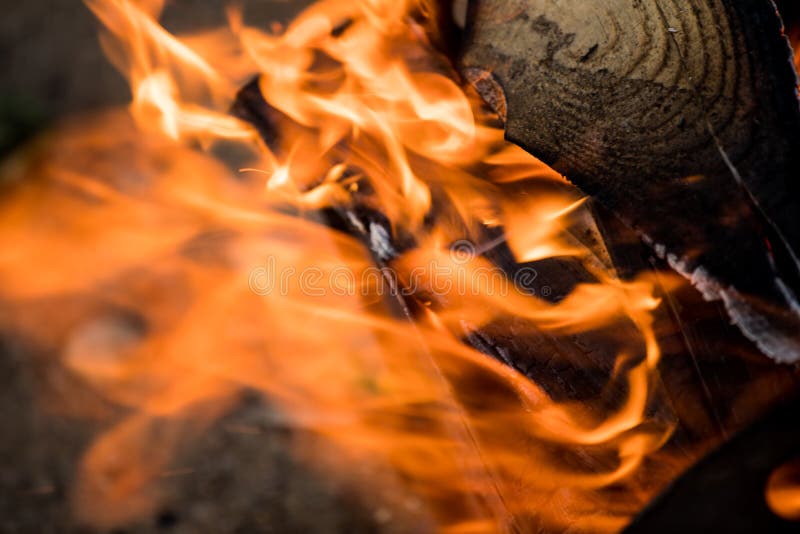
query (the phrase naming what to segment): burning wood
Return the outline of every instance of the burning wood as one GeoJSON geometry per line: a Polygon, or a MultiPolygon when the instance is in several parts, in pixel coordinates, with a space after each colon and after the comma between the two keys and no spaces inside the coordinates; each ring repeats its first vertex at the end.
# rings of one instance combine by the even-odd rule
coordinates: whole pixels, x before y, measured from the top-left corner
{"type": "MultiPolygon", "coordinates": [[[[436,531],[615,531],[625,526],[661,488],[721,437],[716,426],[709,431],[686,384],[672,391],[661,352],[685,364],[698,354],[666,339],[662,295],[674,300],[680,284],[665,271],[620,277],[618,241],[602,239],[614,222],[598,217],[581,193],[545,164],[504,140],[497,116],[462,86],[439,49],[440,5],[423,1],[319,1],[284,29],[269,31],[247,25],[241,12],[230,10],[228,27],[189,36],[173,36],[157,23],[160,1],[86,0],[106,28],[103,47],[132,84],[131,118],[118,113],[72,123],[50,142],[4,171],[19,184],[0,208],[0,236],[8,245],[0,260],[0,297],[6,305],[2,323],[58,354],[58,363],[125,415],[93,441],[82,459],[70,494],[78,520],[101,530],[133,523],[155,512],[163,498],[164,473],[187,473],[173,456],[228,411],[243,388],[270,400],[293,425],[316,434],[325,450],[308,456],[340,477],[350,464],[376,465],[373,484],[402,487],[415,496],[417,521],[436,531]],[[65,259],[58,270],[32,273],[31,266],[54,254],[65,259]]],[[[623,186],[646,161],[592,146],[623,186]]],[[[480,56],[486,5],[473,8],[473,38],[466,59],[480,56]]],[[[750,354],[776,397],[794,384],[774,379],[776,366],[750,354]]],[[[492,101],[512,132],[518,107],[509,91],[492,101]]],[[[556,26],[536,18],[537,38],[573,43],[556,26]]],[[[760,214],[738,189],[728,205],[742,210],[744,225],[760,214]]],[[[603,62],[607,49],[590,45],[578,63],[603,62]]],[[[699,239],[710,247],[721,231],[711,222],[699,239]]],[[[673,174],[655,169],[652,180],[664,191],[673,174]]],[[[777,297],[759,286],[747,293],[776,305],[777,297]]],[[[747,263],[774,277],[775,270],[758,256],[747,263]]],[[[542,44],[546,67],[563,51],[542,44]]],[[[755,402],[734,383],[728,396],[755,402]]],[[[697,180],[698,198],[710,191],[705,180],[697,180]]],[[[708,272],[737,286],[721,269],[708,272]]],[[[488,86],[468,71],[484,96],[488,86]]]]}
{"type": "Polygon", "coordinates": [[[711,300],[722,300],[732,320],[766,353],[781,363],[800,360],[800,345],[797,334],[800,323],[800,224],[800,191],[795,177],[800,166],[800,111],[797,100],[797,79],[773,3],[696,1],[689,6],[664,6],[655,1],[597,3],[581,1],[555,3],[536,0],[475,0],[472,7],[461,70],[505,120],[507,137],[540,157],[637,229],[655,250],[711,300]]]}

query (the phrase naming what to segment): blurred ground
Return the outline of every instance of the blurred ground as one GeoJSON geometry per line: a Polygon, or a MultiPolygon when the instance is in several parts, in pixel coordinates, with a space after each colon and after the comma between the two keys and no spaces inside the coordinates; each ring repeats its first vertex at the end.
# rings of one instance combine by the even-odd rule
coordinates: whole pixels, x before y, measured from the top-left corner
{"type": "MultiPolygon", "coordinates": [[[[0,19],[0,152],[4,153],[59,116],[128,102],[129,94],[126,82],[111,66],[104,57],[97,41],[98,24],[91,13],[80,0],[37,0],[21,1],[3,0],[3,15],[0,19]]],[[[189,31],[224,23],[225,0],[169,0],[163,20],[166,27],[174,31],[189,31]]],[[[246,19],[254,24],[266,24],[274,20],[288,21],[309,0],[252,0],[239,3],[244,6],[246,19]]]]}
{"type": "MultiPolygon", "coordinates": [[[[337,533],[406,532],[377,494],[372,500],[355,490],[350,481],[321,475],[294,458],[290,451],[314,445],[313,438],[291,429],[254,395],[243,394],[240,404],[200,438],[182,448],[173,468],[163,473],[160,484],[163,494],[161,505],[154,513],[113,532],[131,534],[165,532],[185,534],[204,533],[337,533]]],[[[109,424],[107,420],[93,422],[54,413],[50,402],[102,401],[93,398],[60,367],[44,364],[28,350],[13,349],[6,343],[0,359],[0,456],[0,533],[84,533],[97,532],[76,522],[68,502],[76,462],[97,431],[109,424]]],[[[353,478],[369,478],[362,465],[352,467],[353,478]]]]}

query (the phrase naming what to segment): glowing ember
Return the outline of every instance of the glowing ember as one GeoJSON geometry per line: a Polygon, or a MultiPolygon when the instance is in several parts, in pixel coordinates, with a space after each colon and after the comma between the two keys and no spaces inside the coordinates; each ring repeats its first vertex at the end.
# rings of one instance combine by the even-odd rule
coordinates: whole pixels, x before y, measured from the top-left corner
{"type": "MultiPolygon", "coordinates": [[[[108,31],[102,42],[112,61],[128,76],[132,89],[131,117],[116,112],[67,125],[6,166],[5,179],[19,181],[0,209],[0,293],[5,304],[2,320],[57,351],[63,364],[111,401],[130,410],[126,419],[99,437],[85,453],[73,495],[78,516],[89,523],[111,528],[151,512],[159,499],[158,475],[170,468],[173,450],[223,414],[243,387],[263,393],[297,425],[317,432],[329,443],[328,455],[378,464],[417,494],[431,520],[447,533],[495,531],[525,525],[548,530],[599,531],[620,529],[659,486],[635,482],[646,458],[662,447],[672,431],[672,419],[659,410],[658,349],[650,315],[659,303],[650,280],[622,281],[572,234],[590,216],[575,191],[541,163],[504,142],[492,119],[453,79],[447,63],[428,43],[433,6],[400,0],[321,1],[311,6],[279,35],[246,26],[236,11],[229,12],[229,27],[180,39],[158,25],[159,1],[86,0],[108,31]],[[588,331],[617,352],[602,392],[587,400],[558,400],[525,376],[464,344],[461,339],[482,327],[511,317],[521,325],[517,333],[544,332],[563,339],[588,331]],[[522,289],[483,256],[504,240],[520,263],[567,255],[584,262],[597,281],[580,285],[556,304],[522,289]],[[228,113],[239,89],[256,75],[276,139],[267,146],[256,127],[228,113]],[[346,210],[365,202],[389,221],[363,230],[369,244],[321,224],[321,209],[346,210]],[[396,300],[418,303],[420,311],[398,319],[396,300]],[[523,182],[532,194],[512,193],[507,183],[523,182]],[[237,152],[233,171],[219,154],[237,152]],[[488,229],[505,232],[500,240],[488,238],[488,229]],[[56,261],[58,269],[32,269],[56,261]]],[[[544,365],[549,355],[531,355],[534,365],[544,365]]]]}
{"type": "Polygon", "coordinates": [[[800,460],[795,460],[785,464],[776,470],[771,476],[768,482],[766,490],[766,501],[772,511],[776,514],[788,520],[800,520],[800,460]]]}

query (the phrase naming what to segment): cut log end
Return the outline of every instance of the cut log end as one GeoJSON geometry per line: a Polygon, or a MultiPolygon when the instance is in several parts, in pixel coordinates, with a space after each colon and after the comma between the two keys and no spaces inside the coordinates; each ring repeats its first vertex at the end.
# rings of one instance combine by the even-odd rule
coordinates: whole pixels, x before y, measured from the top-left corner
{"type": "Polygon", "coordinates": [[[721,289],[715,296],[739,295],[753,313],[734,313],[745,306],[728,306],[732,319],[771,356],[780,361],[800,361],[798,299],[800,292],[800,223],[800,184],[796,177],[800,164],[800,113],[791,56],[774,3],[737,0],[692,0],[688,5],[645,0],[638,2],[615,0],[606,2],[527,0],[473,0],[470,6],[465,45],[460,62],[462,73],[505,121],[507,138],[544,160],[676,259],[687,273],[702,272],[721,289]]]}

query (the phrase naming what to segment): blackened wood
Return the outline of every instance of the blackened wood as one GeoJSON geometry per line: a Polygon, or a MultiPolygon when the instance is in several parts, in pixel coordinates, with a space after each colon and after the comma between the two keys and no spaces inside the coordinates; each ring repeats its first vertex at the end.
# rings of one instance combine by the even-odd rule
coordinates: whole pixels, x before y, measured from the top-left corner
{"type": "Polygon", "coordinates": [[[621,217],[709,298],[723,301],[732,320],[767,354],[779,361],[800,360],[800,314],[796,296],[800,291],[800,267],[796,253],[800,248],[800,112],[791,57],[774,4],[768,0],[691,0],[686,2],[567,0],[472,0],[460,69],[506,123],[506,137],[544,160],[621,217]]]}
{"type": "Polygon", "coordinates": [[[800,428],[797,424],[797,414],[800,409],[800,399],[795,399],[779,407],[720,447],[674,482],[669,489],[650,504],[624,532],[628,534],[646,533],[651,534],[682,532],[723,532],[733,534],[758,532],[781,533],[796,533],[800,528],[800,523],[785,520],[772,513],[765,502],[764,493],[769,475],[782,464],[795,456],[800,448],[800,428]]]}
{"type": "MultiPolygon", "coordinates": [[[[699,440],[709,446],[715,442],[728,439],[736,431],[750,424],[776,405],[800,391],[800,370],[777,366],[757,349],[729,320],[721,303],[704,301],[699,293],[683,285],[669,290],[659,289],[662,304],[654,313],[654,326],[662,352],[659,370],[667,393],[680,424],[674,440],[679,449],[699,440]]],[[[641,242],[636,233],[596,202],[590,201],[589,205],[593,212],[619,276],[626,280],[646,272],[657,281],[667,282],[669,267],[641,242]]]]}

